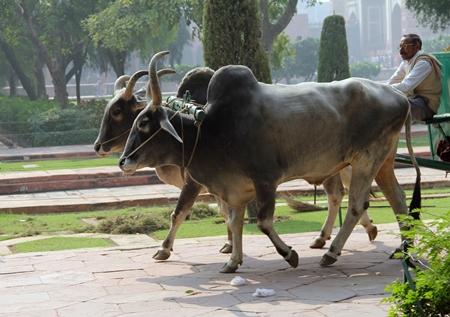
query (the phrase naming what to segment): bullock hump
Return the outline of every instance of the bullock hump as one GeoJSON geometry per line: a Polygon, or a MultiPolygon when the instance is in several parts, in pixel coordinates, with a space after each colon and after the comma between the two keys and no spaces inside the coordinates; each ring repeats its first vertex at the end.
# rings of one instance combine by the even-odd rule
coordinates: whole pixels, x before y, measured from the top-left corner
{"type": "Polygon", "coordinates": [[[248,67],[240,65],[229,65],[220,68],[215,72],[211,80],[208,90],[208,101],[213,102],[220,99],[226,98],[231,93],[235,93],[244,92],[249,93],[250,90],[255,90],[258,86],[258,82],[251,70],[248,67]]]}

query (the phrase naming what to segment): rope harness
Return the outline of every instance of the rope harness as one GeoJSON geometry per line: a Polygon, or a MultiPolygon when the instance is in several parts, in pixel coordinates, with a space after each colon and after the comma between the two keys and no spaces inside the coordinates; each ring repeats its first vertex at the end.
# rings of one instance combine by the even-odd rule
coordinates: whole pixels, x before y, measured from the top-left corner
{"type": "MultiPolygon", "coordinates": [[[[183,120],[181,119],[181,128],[182,150],[182,167],[180,167],[180,171],[183,182],[185,183],[185,171],[190,165],[192,161],[198,142],[200,135],[200,130],[202,121],[195,120],[194,124],[197,128],[196,138],[191,155],[188,162],[185,167],[185,158],[184,135],[184,131],[183,120]]],[[[176,110],[171,105],[171,104],[181,100],[182,102],[182,106],[178,105],[176,112],[172,116],[169,120],[170,122],[177,114],[184,113],[189,113],[191,108],[194,107],[203,109],[203,105],[201,105],[191,102],[185,98],[171,98],[171,100],[166,103],[163,103],[162,106],[171,108],[172,110],[176,110]]],[[[127,159],[133,155],[158,134],[162,130],[161,126],[156,132],[149,137],[134,150],[124,158],[127,159]]],[[[125,132],[128,132],[132,129],[130,129],[125,132]]],[[[119,136],[114,139],[121,137],[119,136]]],[[[108,142],[113,139],[107,141],[108,142]]]]}
{"type": "Polygon", "coordinates": [[[131,130],[131,128],[130,128],[119,135],[108,140],[98,144],[101,146],[103,146],[103,145],[115,140],[121,137],[126,134],[128,134],[131,130]]]}

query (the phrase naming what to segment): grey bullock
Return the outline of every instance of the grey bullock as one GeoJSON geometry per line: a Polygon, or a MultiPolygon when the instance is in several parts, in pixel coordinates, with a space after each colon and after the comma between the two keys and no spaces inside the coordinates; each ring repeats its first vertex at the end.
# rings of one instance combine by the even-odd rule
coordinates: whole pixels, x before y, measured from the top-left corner
{"type": "Polygon", "coordinates": [[[410,138],[411,122],[408,99],[389,85],[376,83],[369,80],[352,78],[332,83],[306,83],[293,86],[270,85],[257,82],[250,69],[244,66],[231,65],[223,67],[216,71],[209,82],[205,121],[200,125],[190,117],[162,106],[162,96],[156,72],[157,59],[169,52],[160,52],[151,60],[149,68],[149,92],[152,100],[135,120],[119,163],[124,173],[131,174],[140,168],[173,165],[186,169],[191,178],[225,201],[229,207],[228,225],[232,232],[232,255],[220,272],[235,272],[243,261],[242,234],[245,204],[256,198],[258,210],[258,228],[269,237],[280,255],[293,267],[298,266],[298,254],[283,242],[274,229],[273,223],[276,189],[279,184],[294,179],[302,178],[312,184],[320,184],[331,178],[348,165],[352,167],[352,173],[347,213],[343,225],[320,262],[323,267],[335,262],[351,232],[364,211],[368,207],[371,184],[374,178],[396,215],[408,215],[405,195],[394,174],[394,162],[399,134],[405,125],[408,150],[417,172],[416,188],[410,209],[420,208],[420,171],[414,157],[410,138]],[[192,158],[187,166],[186,156],[192,158]]]}
{"type": "MultiPolygon", "coordinates": [[[[143,110],[147,104],[146,100],[140,97],[138,92],[132,93],[137,81],[141,77],[148,75],[148,71],[138,71],[130,77],[126,75],[119,77],[116,81],[114,87],[114,96],[106,107],[98,136],[94,144],[95,151],[101,156],[108,156],[111,152],[122,153],[132,124],[139,112],[143,110]],[[122,89],[122,85],[127,82],[126,87],[122,89]]],[[[155,169],[159,178],[167,184],[173,185],[181,189],[181,194],[174,211],[171,215],[171,226],[169,232],[158,251],[152,257],[157,260],[165,260],[169,258],[172,250],[177,230],[186,217],[199,194],[207,193],[203,187],[188,177],[183,179],[179,167],[171,165],[160,166],[155,169]]],[[[186,74],[181,83],[176,96],[181,98],[188,89],[191,93],[191,99],[197,102],[205,104],[208,84],[214,72],[212,69],[204,67],[194,69],[186,74]]],[[[231,233],[228,229],[228,240],[219,252],[226,253],[231,253],[231,233]]],[[[217,198],[221,213],[227,220],[227,207],[221,200],[217,198]]],[[[157,77],[176,72],[170,69],[165,69],[158,72],[157,77]]]]}
{"type": "MultiPolygon", "coordinates": [[[[148,71],[138,71],[131,77],[125,75],[118,78],[114,86],[114,97],[106,106],[98,137],[94,144],[94,148],[99,155],[106,156],[113,152],[122,152],[130,129],[134,120],[138,114],[146,105],[145,99],[138,94],[146,89],[133,93],[137,80],[142,77],[148,75],[148,71]],[[126,89],[121,88],[127,82],[126,89]]],[[[176,207],[171,216],[171,227],[167,236],[159,249],[153,257],[157,260],[165,260],[169,258],[172,250],[177,230],[186,217],[198,195],[206,192],[202,186],[194,182],[187,176],[186,184],[181,176],[179,166],[161,166],[156,168],[157,175],[163,182],[176,186],[182,190],[176,207]]],[[[328,196],[328,215],[321,231],[310,246],[312,248],[322,248],[330,238],[337,214],[344,195],[344,187],[330,188],[329,184],[334,184],[334,179],[339,185],[339,175],[348,189],[351,171],[349,167],[342,170],[340,174],[324,182],[324,186],[328,196]]],[[[208,84],[214,72],[211,68],[203,67],[194,69],[186,74],[181,83],[176,96],[181,98],[185,92],[190,90],[192,99],[201,104],[205,104],[208,84]]],[[[377,227],[372,224],[368,214],[364,212],[360,221],[366,230],[371,241],[377,237],[377,227]]],[[[226,253],[231,253],[231,234],[228,229],[228,240],[219,252],[226,253]]],[[[227,214],[226,205],[216,197],[222,214],[226,220],[227,214]]],[[[158,71],[158,77],[172,73],[175,71],[168,69],[158,71]]]]}

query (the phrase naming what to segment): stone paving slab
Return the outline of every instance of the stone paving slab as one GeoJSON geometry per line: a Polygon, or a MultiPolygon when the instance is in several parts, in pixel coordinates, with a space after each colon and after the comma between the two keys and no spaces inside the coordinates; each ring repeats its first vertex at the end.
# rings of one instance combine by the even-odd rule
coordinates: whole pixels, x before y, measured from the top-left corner
{"type": "Polygon", "coordinates": [[[269,239],[262,235],[244,235],[244,262],[234,274],[222,274],[218,272],[229,256],[218,252],[226,237],[190,239],[177,239],[170,259],[166,261],[156,261],[151,258],[161,243],[145,235],[107,236],[114,241],[117,237],[118,247],[7,255],[0,258],[0,316],[16,317],[23,316],[87,317],[110,316],[277,316],[346,317],[356,316],[385,317],[390,306],[379,301],[390,295],[384,291],[387,284],[402,276],[401,262],[387,258],[400,241],[392,232],[398,232],[397,224],[379,225],[379,236],[370,243],[363,228],[356,228],[347,242],[341,256],[334,265],[324,268],[318,264],[326,249],[313,251],[308,246],[317,233],[306,233],[282,235],[282,239],[299,253],[300,261],[299,268],[293,269],[277,254],[269,239]],[[276,294],[266,297],[252,296],[257,289],[273,290],[276,294]],[[246,284],[237,287],[229,284],[236,275],[246,279],[246,284]]]}

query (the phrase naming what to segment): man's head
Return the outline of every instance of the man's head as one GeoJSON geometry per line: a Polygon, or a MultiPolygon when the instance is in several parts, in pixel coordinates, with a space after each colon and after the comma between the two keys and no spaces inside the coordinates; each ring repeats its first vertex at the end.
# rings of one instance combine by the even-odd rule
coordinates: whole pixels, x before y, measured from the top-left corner
{"type": "Polygon", "coordinates": [[[405,34],[400,41],[399,46],[399,48],[400,54],[403,60],[407,60],[408,61],[420,50],[421,50],[422,45],[422,41],[420,37],[416,34],[405,34]]]}

